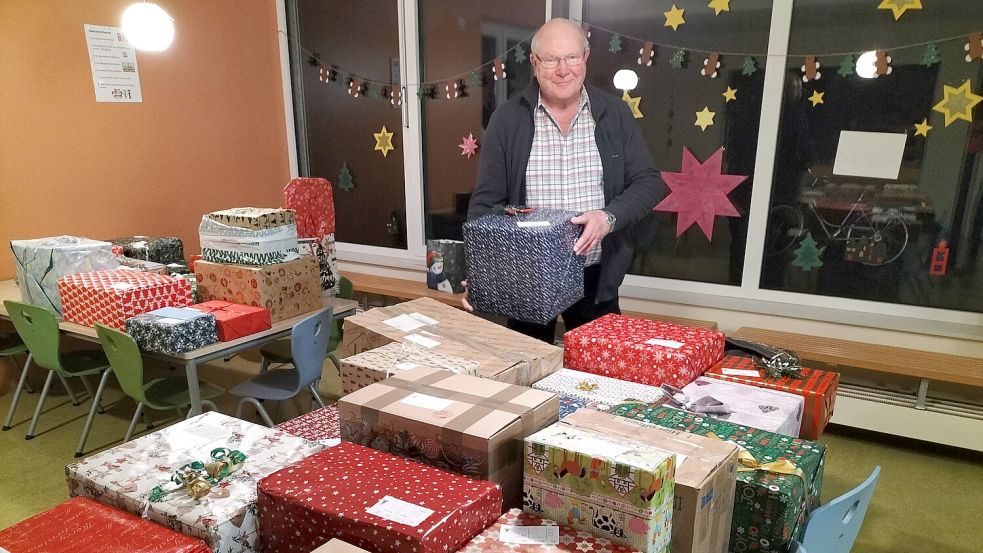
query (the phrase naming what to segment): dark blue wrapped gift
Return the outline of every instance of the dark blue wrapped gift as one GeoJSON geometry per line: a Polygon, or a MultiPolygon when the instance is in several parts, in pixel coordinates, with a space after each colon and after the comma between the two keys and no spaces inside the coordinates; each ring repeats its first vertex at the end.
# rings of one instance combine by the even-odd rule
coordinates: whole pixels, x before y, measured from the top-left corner
{"type": "Polygon", "coordinates": [[[186,352],[213,344],[218,341],[216,317],[212,314],[185,308],[166,307],[138,315],[126,320],[126,330],[134,339],[142,351],[177,354],[186,352]]]}
{"type": "Polygon", "coordinates": [[[572,249],[581,231],[581,226],[568,222],[576,213],[567,211],[548,209],[535,209],[527,213],[507,214],[488,214],[465,224],[463,228],[468,279],[468,300],[478,311],[501,315],[518,320],[542,324],[546,324],[583,297],[583,273],[585,257],[576,255],[572,249]]]}

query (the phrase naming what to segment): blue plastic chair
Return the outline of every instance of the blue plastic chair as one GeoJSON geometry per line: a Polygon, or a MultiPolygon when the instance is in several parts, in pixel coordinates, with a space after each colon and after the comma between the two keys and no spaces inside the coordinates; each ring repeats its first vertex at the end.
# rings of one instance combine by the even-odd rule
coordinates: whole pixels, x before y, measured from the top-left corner
{"type": "Polygon", "coordinates": [[[806,520],[802,543],[794,542],[789,553],[849,553],[859,533],[871,500],[880,471],[880,467],[876,466],[871,474],[862,484],[821,506],[811,513],[806,520]]]}
{"type": "Polygon", "coordinates": [[[244,405],[249,403],[255,406],[265,423],[272,428],[274,424],[259,400],[282,401],[292,398],[300,393],[306,388],[320,407],[325,407],[317,391],[317,384],[321,377],[323,366],[332,332],[332,308],[327,308],[299,322],[293,327],[290,340],[291,350],[291,367],[268,370],[261,372],[255,377],[232,388],[227,392],[242,397],[238,404],[236,416],[241,419],[244,405]]]}

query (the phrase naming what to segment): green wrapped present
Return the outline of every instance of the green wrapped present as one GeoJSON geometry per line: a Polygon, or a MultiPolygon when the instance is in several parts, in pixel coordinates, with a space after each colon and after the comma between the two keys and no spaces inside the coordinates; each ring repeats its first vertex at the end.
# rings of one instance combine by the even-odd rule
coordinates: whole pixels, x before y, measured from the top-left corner
{"type": "Polygon", "coordinates": [[[611,409],[609,413],[705,436],[714,436],[722,440],[731,442],[741,447],[737,477],[737,484],[729,550],[733,552],[782,553],[788,551],[792,538],[801,538],[806,515],[819,504],[826,448],[822,443],[790,437],[667,407],[654,406],[639,402],[625,402],[611,409]]]}

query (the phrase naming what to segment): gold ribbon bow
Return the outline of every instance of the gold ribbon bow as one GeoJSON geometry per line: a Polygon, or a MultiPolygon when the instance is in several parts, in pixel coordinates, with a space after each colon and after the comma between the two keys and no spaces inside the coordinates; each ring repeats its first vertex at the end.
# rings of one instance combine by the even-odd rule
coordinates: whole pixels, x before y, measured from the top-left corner
{"type": "MultiPolygon", "coordinates": [[[[786,459],[764,463],[759,462],[747,449],[738,444],[734,444],[739,448],[737,472],[764,471],[779,474],[793,475],[799,477],[806,485],[805,473],[791,461],[786,459]]],[[[725,441],[713,432],[708,432],[705,437],[721,441],[725,441]]]]}

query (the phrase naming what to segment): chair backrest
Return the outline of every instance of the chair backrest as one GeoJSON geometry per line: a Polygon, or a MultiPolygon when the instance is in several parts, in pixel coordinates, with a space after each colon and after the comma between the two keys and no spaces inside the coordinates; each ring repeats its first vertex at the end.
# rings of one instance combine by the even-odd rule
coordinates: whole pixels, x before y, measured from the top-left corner
{"type": "Polygon", "coordinates": [[[872,473],[862,484],[814,510],[806,520],[804,534],[801,543],[803,548],[810,553],[849,553],[857,537],[869,506],[880,471],[880,467],[876,466],[872,473]]]}
{"type": "Polygon", "coordinates": [[[10,300],[5,300],[4,305],[18,334],[32,355],[34,363],[43,368],[56,371],[62,371],[60,355],[60,332],[57,320],[52,312],[42,307],[10,300]]]}
{"type": "Polygon", "coordinates": [[[141,354],[138,345],[130,335],[115,329],[96,323],[94,326],[105,353],[124,393],[140,403],[147,403],[144,390],[144,368],[141,354]]]}
{"type": "Polygon", "coordinates": [[[332,308],[327,308],[312,315],[294,325],[291,336],[291,352],[293,363],[299,374],[298,390],[308,386],[318,379],[321,375],[331,334],[332,308]]]}

